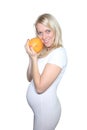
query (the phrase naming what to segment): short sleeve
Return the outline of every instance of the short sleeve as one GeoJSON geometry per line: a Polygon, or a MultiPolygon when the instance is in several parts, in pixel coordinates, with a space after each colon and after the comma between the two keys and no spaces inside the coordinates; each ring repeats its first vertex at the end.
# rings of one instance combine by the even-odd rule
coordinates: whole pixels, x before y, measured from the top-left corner
{"type": "Polygon", "coordinates": [[[52,51],[50,54],[48,61],[48,63],[54,64],[62,68],[65,66],[66,66],[67,62],[67,58],[65,49],[63,47],[59,47],[61,48],[58,48],[52,51]]]}

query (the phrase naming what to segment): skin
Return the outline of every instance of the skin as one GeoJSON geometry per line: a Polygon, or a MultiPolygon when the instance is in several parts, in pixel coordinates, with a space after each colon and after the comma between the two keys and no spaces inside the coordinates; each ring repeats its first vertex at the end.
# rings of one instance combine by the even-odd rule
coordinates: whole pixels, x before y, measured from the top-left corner
{"type": "MultiPolygon", "coordinates": [[[[25,48],[27,53],[29,57],[29,65],[27,71],[27,78],[29,82],[33,79],[37,93],[40,94],[46,91],[55,80],[60,73],[61,72],[61,68],[58,66],[53,64],[47,63],[41,75],[39,72],[38,65],[38,61],[37,54],[33,49],[33,48],[28,46],[27,42],[29,41],[27,39],[26,45],[25,43],[25,48]],[[51,78],[48,78],[49,77],[51,78]]],[[[38,23],[36,27],[38,35],[38,37],[42,40],[43,44],[47,47],[47,50],[51,49],[51,47],[52,47],[55,36],[55,33],[51,29],[47,27],[42,24],[38,23]]]]}

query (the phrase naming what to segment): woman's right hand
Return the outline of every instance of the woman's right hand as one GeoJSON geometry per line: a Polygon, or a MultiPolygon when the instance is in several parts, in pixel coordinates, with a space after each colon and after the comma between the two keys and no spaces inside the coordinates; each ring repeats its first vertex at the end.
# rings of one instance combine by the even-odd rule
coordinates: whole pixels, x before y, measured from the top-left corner
{"type": "Polygon", "coordinates": [[[30,58],[33,59],[37,57],[38,55],[37,54],[32,47],[33,46],[29,46],[29,40],[30,42],[29,38],[26,42],[25,47],[25,49],[30,58]]]}

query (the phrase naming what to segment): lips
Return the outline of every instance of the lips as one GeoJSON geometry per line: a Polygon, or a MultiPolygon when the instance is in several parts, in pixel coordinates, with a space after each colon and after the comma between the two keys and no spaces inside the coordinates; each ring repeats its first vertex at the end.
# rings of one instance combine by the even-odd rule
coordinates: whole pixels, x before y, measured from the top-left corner
{"type": "Polygon", "coordinates": [[[49,42],[49,40],[44,40],[44,44],[48,44],[49,42]]]}

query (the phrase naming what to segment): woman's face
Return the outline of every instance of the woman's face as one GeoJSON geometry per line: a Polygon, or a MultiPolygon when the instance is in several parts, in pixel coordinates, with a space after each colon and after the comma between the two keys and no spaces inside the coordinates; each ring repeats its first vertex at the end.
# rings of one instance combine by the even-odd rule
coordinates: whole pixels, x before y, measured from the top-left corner
{"type": "Polygon", "coordinates": [[[55,35],[54,31],[50,28],[49,28],[42,24],[38,23],[36,26],[37,33],[39,38],[41,39],[43,43],[47,48],[51,48],[51,45],[52,47],[54,42],[55,36],[55,35]]]}

